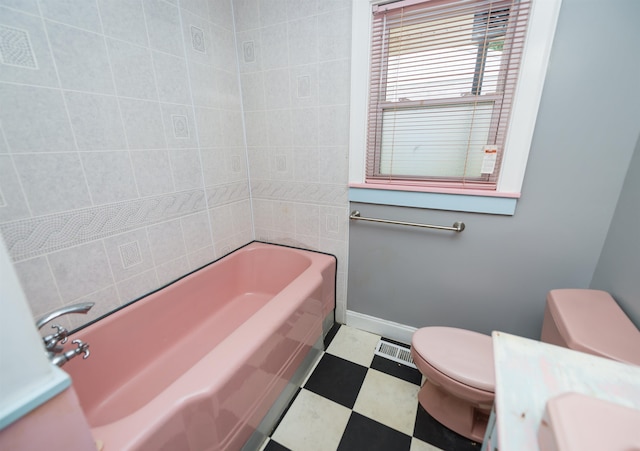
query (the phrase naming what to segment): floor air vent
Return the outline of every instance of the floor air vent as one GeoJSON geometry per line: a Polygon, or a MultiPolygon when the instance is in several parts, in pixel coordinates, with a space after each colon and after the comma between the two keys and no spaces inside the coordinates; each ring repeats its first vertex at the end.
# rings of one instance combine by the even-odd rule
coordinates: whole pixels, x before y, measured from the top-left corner
{"type": "Polygon", "coordinates": [[[399,345],[381,340],[377,344],[374,354],[411,367],[416,368],[410,353],[409,349],[399,345]]]}

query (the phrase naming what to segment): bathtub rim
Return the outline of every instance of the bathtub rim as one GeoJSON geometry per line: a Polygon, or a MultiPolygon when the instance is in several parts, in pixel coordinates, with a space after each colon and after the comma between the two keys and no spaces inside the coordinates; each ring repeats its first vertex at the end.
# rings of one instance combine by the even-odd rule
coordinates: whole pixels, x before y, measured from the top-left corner
{"type": "MultiPolygon", "coordinates": [[[[326,255],[334,258],[336,265],[336,270],[334,276],[334,299],[337,299],[337,284],[338,266],[339,262],[337,256],[333,254],[321,251],[297,247],[295,246],[268,242],[259,240],[252,240],[236,249],[192,270],[177,278],[157,288],[121,305],[86,323],[68,332],[70,336],[75,334],[97,322],[102,320],[115,313],[140,301],[149,296],[154,294],[205,268],[216,263],[225,258],[255,243],[271,246],[275,246],[326,255]]],[[[333,321],[335,324],[335,316],[336,306],[332,309],[333,315],[333,321]]]]}

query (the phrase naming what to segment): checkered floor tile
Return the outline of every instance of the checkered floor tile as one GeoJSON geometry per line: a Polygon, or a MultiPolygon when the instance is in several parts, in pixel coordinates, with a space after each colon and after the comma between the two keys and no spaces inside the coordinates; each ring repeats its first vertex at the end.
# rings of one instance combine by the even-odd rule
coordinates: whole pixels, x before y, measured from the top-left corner
{"type": "Polygon", "coordinates": [[[418,370],[394,362],[373,354],[380,336],[345,326],[336,325],[325,339],[326,349],[272,434],[263,447],[262,451],[360,451],[388,451],[479,450],[481,446],[449,430],[434,420],[416,401],[422,378],[418,370]]]}

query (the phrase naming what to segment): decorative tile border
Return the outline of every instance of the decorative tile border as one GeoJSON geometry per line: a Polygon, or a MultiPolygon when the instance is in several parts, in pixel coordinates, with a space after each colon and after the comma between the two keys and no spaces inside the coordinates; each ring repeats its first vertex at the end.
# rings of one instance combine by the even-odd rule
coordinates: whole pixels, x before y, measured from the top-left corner
{"type": "Polygon", "coordinates": [[[220,185],[207,188],[207,200],[209,208],[212,208],[243,200],[249,199],[249,185],[247,180],[220,185]]]}
{"type": "Polygon", "coordinates": [[[133,229],[204,210],[206,206],[205,198],[203,190],[191,190],[97,207],[9,222],[0,225],[0,229],[13,261],[19,261],[109,236],[115,235],[133,229]]]}
{"type": "Polygon", "coordinates": [[[251,193],[254,199],[281,200],[295,202],[322,204],[336,206],[344,206],[347,201],[347,196],[348,190],[347,185],[327,184],[303,182],[261,180],[253,180],[251,186],[251,193]]]}

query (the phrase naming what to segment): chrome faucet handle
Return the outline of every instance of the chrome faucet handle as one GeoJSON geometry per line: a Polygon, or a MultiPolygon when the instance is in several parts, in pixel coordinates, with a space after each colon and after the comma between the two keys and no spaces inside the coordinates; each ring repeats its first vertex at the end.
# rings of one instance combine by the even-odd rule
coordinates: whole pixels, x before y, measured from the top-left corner
{"type": "Polygon", "coordinates": [[[44,344],[47,351],[56,353],[61,351],[63,349],[57,343],[64,344],[68,341],[68,331],[63,327],[59,325],[55,324],[50,327],[57,329],[56,333],[43,337],[44,344]]]}
{"type": "Polygon", "coordinates": [[[89,349],[89,344],[81,341],[82,340],[77,339],[72,341],[73,344],[77,344],[77,348],[78,349],[74,350],[76,354],[84,353],[83,358],[83,359],[87,359],[89,357],[90,353],[89,349]]]}
{"type": "Polygon", "coordinates": [[[56,365],[61,367],[67,362],[76,356],[84,353],[83,359],[87,359],[89,355],[89,344],[77,339],[72,341],[72,343],[77,345],[77,348],[65,352],[51,357],[51,362],[56,365]]]}
{"type": "Polygon", "coordinates": [[[45,337],[45,340],[50,337],[52,339],[57,339],[55,340],[60,342],[58,343],[65,344],[68,340],[68,335],[67,337],[68,332],[65,328],[57,324],[53,324],[51,327],[58,330],[57,331],[56,333],[50,336],[45,337]]]}
{"type": "Polygon", "coordinates": [[[60,342],[61,344],[65,344],[68,340],[68,335],[67,337],[68,331],[63,327],[59,325],[55,324],[51,326],[53,327],[51,328],[56,328],[58,332],[54,335],[57,337],[58,336],[64,337],[60,342]]]}

